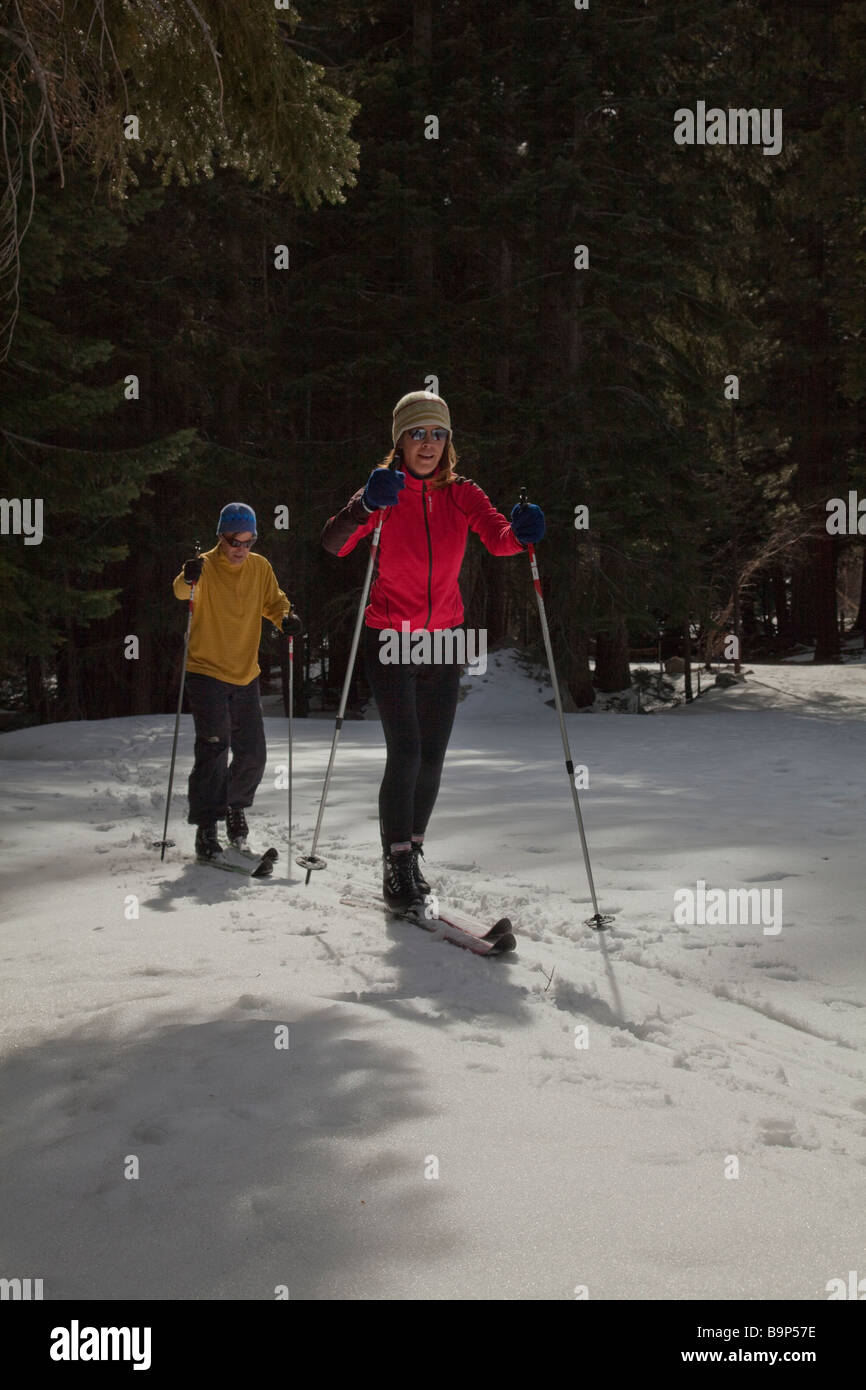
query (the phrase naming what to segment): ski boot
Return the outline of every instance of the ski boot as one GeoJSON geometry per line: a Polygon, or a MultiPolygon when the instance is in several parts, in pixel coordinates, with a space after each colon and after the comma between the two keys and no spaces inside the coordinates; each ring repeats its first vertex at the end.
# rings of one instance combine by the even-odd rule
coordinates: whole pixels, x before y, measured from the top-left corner
{"type": "Polygon", "coordinates": [[[223,852],[223,847],[219,841],[215,823],[198,825],[197,830],[195,844],[196,859],[200,862],[206,862],[220,856],[223,852]]]}
{"type": "Polygon", "coordinates": [[[431,894],[432,890],[425,878],[420,865],[420,859],[423,855],[422,843],[413,840],[411,852],[412,860],[412,873],[416,887],[423,897],[427,897],[431,894]]]}
{"type": "Polygon", "coordinates": [[[226,827],[228,840],[233,847],[243,852],[249,849],[247,842],[249,832],[243,808],[233,808],[229,807],[226,818],[226,827]]]}
{"type": "Polygon", "coordinates": [[[388,907],[397,912],[423,916],[425,904],[423,894],[416,884],[413,873],[413,855],[410,849],[386,853],[384,857],[383,874],[383,896],[388,907]]]}

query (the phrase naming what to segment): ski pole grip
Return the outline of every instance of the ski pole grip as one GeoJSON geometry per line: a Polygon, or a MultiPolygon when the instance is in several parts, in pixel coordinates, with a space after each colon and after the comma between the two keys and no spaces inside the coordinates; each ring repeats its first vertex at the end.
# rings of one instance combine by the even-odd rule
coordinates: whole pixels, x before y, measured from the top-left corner
{"type": "Polygon", "coordinates": [[[528,501],[526,486],[521,486],[519,494],[519,502],[522,507],[527,505],[528,501]]]}

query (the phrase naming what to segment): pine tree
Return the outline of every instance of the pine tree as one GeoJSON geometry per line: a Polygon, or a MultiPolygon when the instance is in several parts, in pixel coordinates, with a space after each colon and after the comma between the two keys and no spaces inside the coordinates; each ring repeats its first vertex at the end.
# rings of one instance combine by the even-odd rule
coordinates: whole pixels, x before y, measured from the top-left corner
{"type": "Polygon", "coordinates": [[[7,184],[0,202],[3,235],[0,280],[6,295],[2,351],[8,350],[18,309],[18,253],[27,224],[40,154],[51,155],[61,182],[74,167],[89,169],[114,200],[122,199],[150,163],[165,181],[187,185],[225,166],[310,206],[341,201],[354,180],[357,148],[347,132],[356,109],[351,101],[324,80],[322,67],[296,51],[292,37],[300,16],[293,5],[263,6],[256,0],[142,0],[135,5],[78,0],[52,7],[37,0],[19,0],[0,31],[0,99],[4,108],[3,138],[7,184]]]}
{"type": "MultiPolygon", "coordinates": [[[[0,459],[4,495],[41,501],[44,517],[42,543],[26,546],[23,537],[4,537],[2,556],[4,589],[12,598],[1,614],[3,675],[11,701],[21,703],[26,692],[31,710],[72,718],[97,711],[85,694],[88,676],[79,651],[82,630],[115,608],[119,589],[104,581],[105,568],[122,560],[128,551],[119,523],[157,475],[172,467],[189,449],[195,432],[184,430],[144,443],[130,443],[118,437],[117,418],[124,410],[124,383],[112,367],[113,348],[107,340],[82,333],[75,317],[80,298],[105,271],[105,253],[124,244],[122,219],[105,208],[93,208],[86,183],[69,180],[62,205],[43,198],[41,217],[33,222],[22,256],[21,284],[25,301],[12,351],[0,371],[0,459]],[[102,431],[101,447],[93,446],[102,431]]],[[[122,666],[122,651],[112,654],[116,667],[122,666]]]]}

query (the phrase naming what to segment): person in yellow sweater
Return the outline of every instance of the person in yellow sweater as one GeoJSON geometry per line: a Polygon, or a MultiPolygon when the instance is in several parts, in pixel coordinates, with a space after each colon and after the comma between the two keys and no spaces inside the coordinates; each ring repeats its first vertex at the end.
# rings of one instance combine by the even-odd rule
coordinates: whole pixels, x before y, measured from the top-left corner
{"type": "Polygon", "coordinates": [[[211,859],[222,853],[216,823],[225,817],[229,843],[244,849],[249,831],[244,813],[252,804],[266,765],[266,749],[260,697],[258,653],[262,616],[288,635],[300,635],[303,626],[285,593],[280,588],[270,563],[261,555],[250,553],[257,538],[255,512],[244,503],[232,502],[221,509],[215,548],[187,562],[172,584],[176,598],[187,601],[192,583],[195,589],[185,680],[195,727],[194,765],[188,784],[189,806],[188,823],[197,826],[195,850],[198,860],[211,859]]]}

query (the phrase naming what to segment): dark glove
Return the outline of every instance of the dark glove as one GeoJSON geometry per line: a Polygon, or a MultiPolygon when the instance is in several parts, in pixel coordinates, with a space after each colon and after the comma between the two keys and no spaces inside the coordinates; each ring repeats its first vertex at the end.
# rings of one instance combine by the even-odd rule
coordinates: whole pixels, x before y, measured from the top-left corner
{"type": "Polygon", "coordinates": [[[512,529],[517,540],[523,545],[534,544],[541,540],[545,533],[545,522],[544,513],[537,505],[518,503],[511,512],[511,521],[512,529]]]}
{"type": "Polygon", "coordinates": [[[301,635],[303,631],[303,624],[297,613],[294,610],[283,617],[281,627],[284,634],[292,637],[301,635]]]}
{"type": "Polygon", "coordinates": [[[405,474],[400,471],[383,467],[374,469],[369,478],[363,496],[364,505],[371,512],[381,508],[393,506],[398,502],[398,494],[405,486],[405,474]]]}
{"type": "Polygon", "coordinates": [[[204,560],[202,556],[198,556],[193,559],[186,561],[183,568],[183,577],[185,582],[190,585],[196,584],[200,580],[203,570],[204,560]]]}

